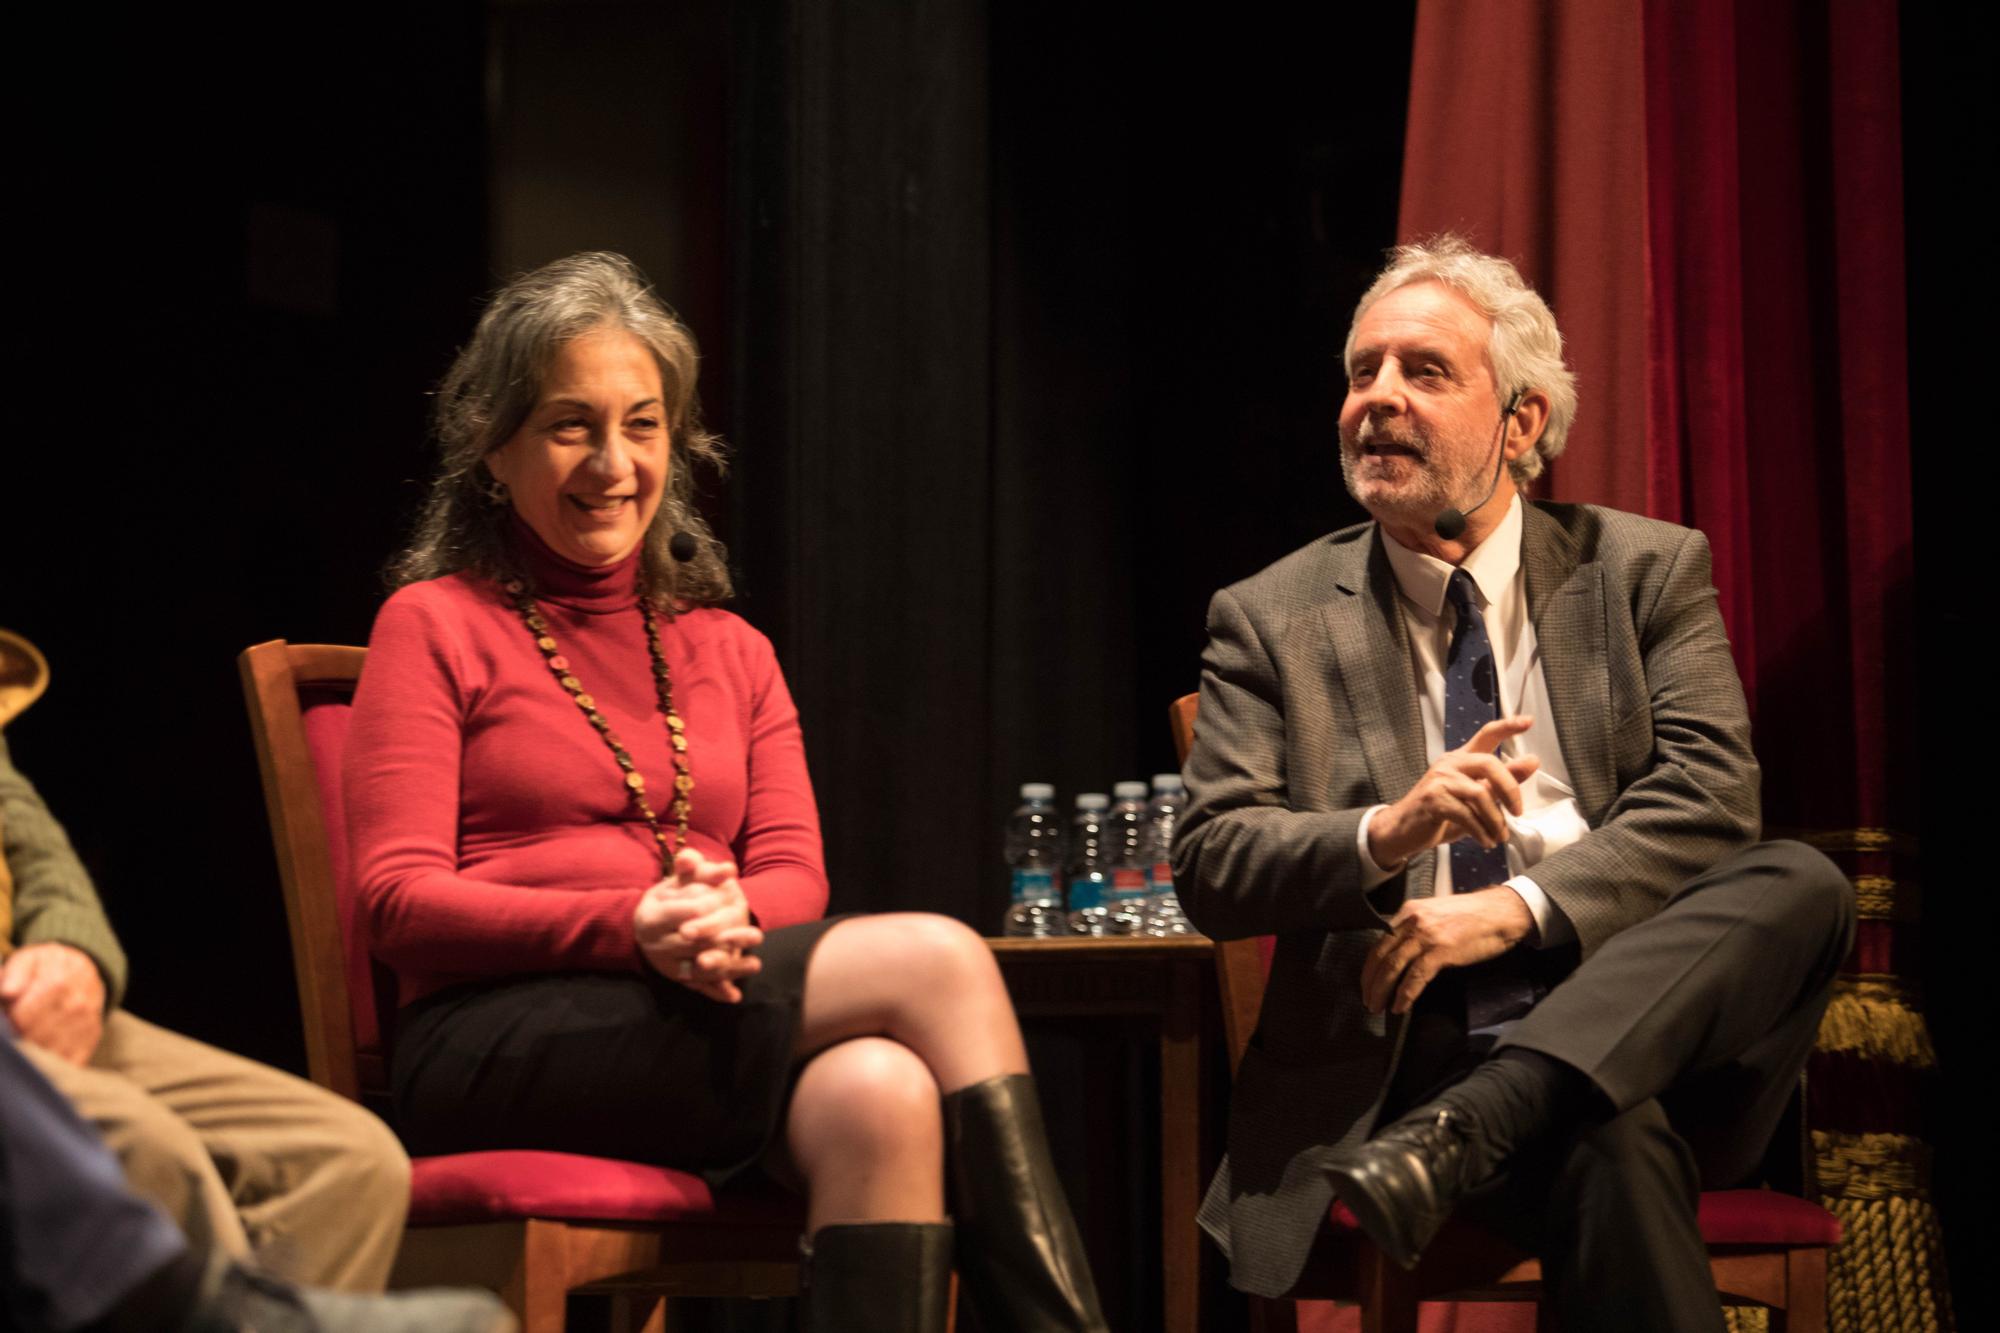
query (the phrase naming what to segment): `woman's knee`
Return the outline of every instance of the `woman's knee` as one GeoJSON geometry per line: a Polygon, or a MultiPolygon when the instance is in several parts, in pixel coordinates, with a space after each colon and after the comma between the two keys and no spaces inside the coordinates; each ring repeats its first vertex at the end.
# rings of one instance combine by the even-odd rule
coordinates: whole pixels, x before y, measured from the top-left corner
{"type": "Polygon", "coordinates": [[[958,920],[937,914],[908,912],[861,918],[845,923],[827,937],[822,949],[838,940],[878,975],[898,982],[932,1000],[971,987],[1005,990],[990,948],[982,937],[958,920]]]}
{"type": "Polygon", "coordinates": [[[807,1063],[796,1084],[788,1116],[789,1139],[803,1166],[832,1153],[879,1159],[916,1151],[935,1156],[942,1139],[939,1087],[927,1063],[907,1047],[889,1039],[868,1037],[845,1041],[823,1051],[807,1063]]]}

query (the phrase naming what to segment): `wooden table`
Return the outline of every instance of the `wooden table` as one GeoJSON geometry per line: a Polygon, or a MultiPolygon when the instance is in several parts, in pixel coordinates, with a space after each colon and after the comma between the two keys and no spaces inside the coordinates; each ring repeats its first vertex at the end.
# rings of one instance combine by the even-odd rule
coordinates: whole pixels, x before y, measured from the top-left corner
{"type": "Polygon", "coordinates": [[[1207,938],[1054,938],[989,938],[1021,1017],[1136,1019],[1158,1036],[1160,1067],[1160,1169],[1164,1327],[1167,1333],[1196,1333],[1200,1323],[1201,1245],[1195,1216],[1206,1181],[1202,1118],[1205,1091],[1204,1004],[1214,992],[1213,944],[1207,938]]]}

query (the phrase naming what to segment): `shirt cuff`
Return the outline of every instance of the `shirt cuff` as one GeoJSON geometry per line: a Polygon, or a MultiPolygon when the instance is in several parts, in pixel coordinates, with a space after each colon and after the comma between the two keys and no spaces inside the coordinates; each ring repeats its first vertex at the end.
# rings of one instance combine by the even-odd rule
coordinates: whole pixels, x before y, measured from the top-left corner
{"type": "Polygon", "coordinates": [[[1536,938],[1529,942],[1533,948],[1547,948],[1571,942],[1576,938],[1574,928],[1562,911],[1532,879],[1525,875],[1517,875],[1505,881],[1505,885],[1517,893],[1528,908],[1535,923],[1536,938]]]}
{"type": "Polygon", "coordinates": [[[1373,817],[1380,811],[1386,808],[1386,803],[1374,805],[1364,812],[1359,822],[1357,832],[1357,848],[1361,874],[1361,890],[1365,892],[1385,882],[1398,872],[1402,867],[1385,869],[1378,864],[1372,853],[1369,840],[1369,827],[1373,817]]]}

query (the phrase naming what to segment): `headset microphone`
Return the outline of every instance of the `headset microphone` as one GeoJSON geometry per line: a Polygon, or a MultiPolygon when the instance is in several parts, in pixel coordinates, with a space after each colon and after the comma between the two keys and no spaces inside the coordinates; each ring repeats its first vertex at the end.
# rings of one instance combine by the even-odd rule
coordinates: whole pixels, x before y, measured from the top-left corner
{"type": "MultiPolygon", "coordinates": [[[[1498,449],[1493,479],[1484,497],[1474,506],[1474,510],[1483,507],[1496,491],[1501,469],[1505,462],[1504,433],[1507,422],[1518,409],[1526,392],[1518,389],[1503,410],[1496,438],[1498,449]]],[[[1442,540],[1455,541],[1463,532],[1467,523],[1467,514],[1454,506],[1440,512],[1433,520],[1433,530],[1442,540]]]]}
{"type": "Polygon", "coordinates": [[[668,544],[671,556],[678,562],[684,563],[693,559],[698,551],[698,541],[693,534],[685,530],[680,530],[672,534],[668,544]]]}

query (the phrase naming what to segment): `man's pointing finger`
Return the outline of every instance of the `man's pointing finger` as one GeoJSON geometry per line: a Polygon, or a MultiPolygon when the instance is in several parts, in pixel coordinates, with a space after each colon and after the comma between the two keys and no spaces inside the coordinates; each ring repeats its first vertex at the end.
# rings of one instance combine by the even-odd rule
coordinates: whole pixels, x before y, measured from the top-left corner
{"type": "Polygon", "coordinates": [[[1484,725],[1463,747],[1467,752],[1482,753],[1492,753],[1507,739],[1523,733],[1533,725],[1532,716],[1517,715],[1494,720],[1484,725]]]}

